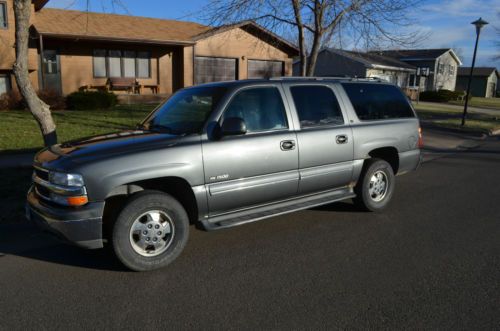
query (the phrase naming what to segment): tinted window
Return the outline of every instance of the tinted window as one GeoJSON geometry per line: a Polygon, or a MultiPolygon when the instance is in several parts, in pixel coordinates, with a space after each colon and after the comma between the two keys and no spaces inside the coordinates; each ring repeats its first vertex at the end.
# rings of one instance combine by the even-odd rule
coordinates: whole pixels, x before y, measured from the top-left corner
{"type": "Polygon", "coordinates": [[[406,118],[415,116],[405,95],[396,87],[391,85],[358,83],[346,83],[342,85],[349,97],[359,119],[364,120],[390,119],[395,118],[406,118]]]}
{"type": "Polygon", "coordinates": [[[337,100],[332,90],[325,86],[294,86],[290,88],[294,102],[300,121],[301,127],[313,127],[327,125],[335,125],[344,124],[344,120],[337,100]]]}
{"type": "Polygon", "coordinates": [[[246,124],[248,132],[253,132],[284,129],[288,127],[282,98],[277,88],[258,88],[248,89],[238,93],[231,101],[224,114],[224,118],[237,117],[242,118],[246,124]]]}
{"type": "Polygon", "coordinates": [[[153,113],[147,118],[143,125],[146,129],[162,131],[167,133],[182,134],[199,133],[211,112],[216,108],[219,102],[227,89],[220,87],[209,87],[203,88],[191,88],[179,91],[173,95],[153,113]]]}

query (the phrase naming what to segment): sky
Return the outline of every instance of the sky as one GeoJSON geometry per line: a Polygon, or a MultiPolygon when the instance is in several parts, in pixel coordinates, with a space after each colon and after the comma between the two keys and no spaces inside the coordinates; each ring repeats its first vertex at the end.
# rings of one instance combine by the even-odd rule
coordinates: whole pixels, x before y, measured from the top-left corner
{"type": "MultiPolygon", "coordinates": [[[[500,31],[500,0],[423,0],[422,4],[410,14],[414,20],[414,29],[425,33],[429,36],[418,48],[446,48],[450,47],[456,49],[460,56],[464,66],[471,65],[476,34],[474,25],[469,24],[480,17],[491,23],[482,29],[479,43],[476,66],[491,66],[500,68],[500,59],[495,60],[494,55],[500,55],[500,32],[495,30],[495,26],[500,31]]],[[[158,18],[199,21],[197,14],[204,5],[208,4],[209,0],[120,0],[124,7],[112,6],[113,0],[90,0],[90,11],[99,12],[115,13],[158,18]]],[[[50,0],[47,7],[82,10],[86,10],[87,0],[50,0]]]]}

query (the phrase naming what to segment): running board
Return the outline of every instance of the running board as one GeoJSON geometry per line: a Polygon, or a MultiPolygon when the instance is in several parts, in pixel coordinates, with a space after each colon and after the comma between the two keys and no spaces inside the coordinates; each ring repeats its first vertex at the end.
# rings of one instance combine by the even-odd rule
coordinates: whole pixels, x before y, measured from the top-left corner
{"type": "Polygon", "coordinates": [[[201,221],[202,224],[206,230],[214,230],[223,229],[248,223],[257,221],[276,216],[328,204],[346,199],[355,197],[352,187],[347,187],[338,190],[325,192],[318,194],[306,196],[258,207],[212,217],[201,221]]]}

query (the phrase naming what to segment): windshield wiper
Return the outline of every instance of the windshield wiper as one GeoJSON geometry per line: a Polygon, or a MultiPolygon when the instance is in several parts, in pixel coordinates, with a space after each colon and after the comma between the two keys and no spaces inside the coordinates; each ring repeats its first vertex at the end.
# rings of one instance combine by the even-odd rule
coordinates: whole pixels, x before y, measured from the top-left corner
{"type": "Polygon", "coordinates": [[[151,124],[153,125],[149,125],[148,130],[155,131],[155,130],[161,132],[170,134],[183,136],[187,134],[183,132],[179,132],[175,130],[170,127],[158,124],[151,124]]]}

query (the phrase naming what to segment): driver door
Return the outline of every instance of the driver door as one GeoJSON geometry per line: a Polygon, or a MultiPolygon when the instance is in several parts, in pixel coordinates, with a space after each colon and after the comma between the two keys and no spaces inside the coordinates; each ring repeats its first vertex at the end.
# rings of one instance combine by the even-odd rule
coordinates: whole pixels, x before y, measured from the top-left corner
{"type": "Polygon", "coordinates": [[[277,86],[260,86],[242,89],[235,93],[225,110],[220,121],[223,125],[224,119],[237,117],[244,120],[247,130],[246,134],[223,136],[217,140],[205,140],[202,145],[204,161],[205,179],[208,196],[209,215],[214,216],[262,204],[285,199],[297,195],[299,178],[298,167],[298,152],[295,133],[290,127],[287,112],[283,102],[282,93],[277,86]]]}

